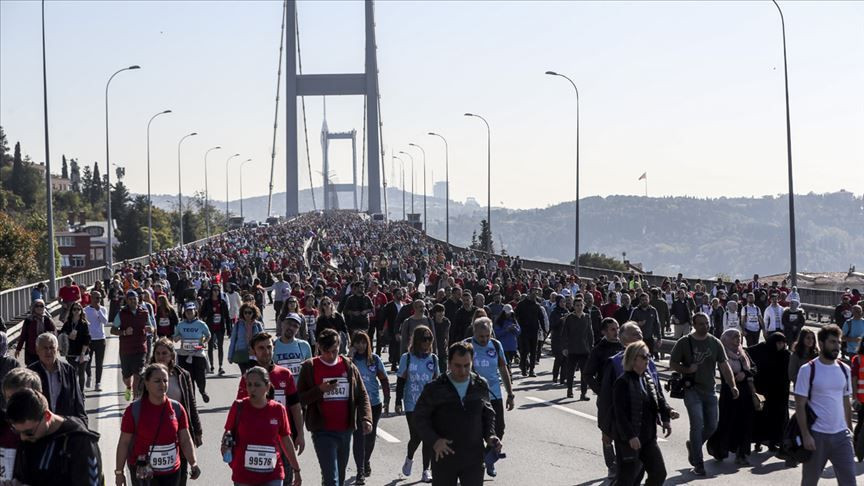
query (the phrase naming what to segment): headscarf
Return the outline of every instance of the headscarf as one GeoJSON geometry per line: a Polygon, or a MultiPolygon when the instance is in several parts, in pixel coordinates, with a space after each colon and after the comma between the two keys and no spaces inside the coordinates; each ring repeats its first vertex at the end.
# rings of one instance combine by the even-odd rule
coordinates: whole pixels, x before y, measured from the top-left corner
{"type": "Polygon", "coordinates": [[[735,328],[728,328],[721,336],[721,341],[725,349],[728,361],[733,373],[736,374],[742,371],[749,371],[751,366],[749,358],[747,354],[744,350],[741,344],[741,334],[739,330],[735,328]],[[736,337],[739,339],[737,346],[734,341],[736,337]]]}

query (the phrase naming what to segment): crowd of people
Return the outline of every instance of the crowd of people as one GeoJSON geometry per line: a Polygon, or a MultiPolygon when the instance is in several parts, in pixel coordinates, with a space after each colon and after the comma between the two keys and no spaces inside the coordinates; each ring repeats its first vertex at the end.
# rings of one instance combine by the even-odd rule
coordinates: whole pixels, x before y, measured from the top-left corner
{"type": "Polygon", "coordinates": [[[364,485],[373,468],[376,432],[382,413],[404,414],[410,436],[400,473],[434,484],[473,486],[498,475],[507,414],[515,406],[514,380],[534,376],[546,348],[552,354],[552,382],[571,398],[578,383],[580,401],[596,400],[601,447],[610,478],[616,485],[663,484],[667,474],[656,426],[668,437],[679,414],[666,396],[682,400],[690,423],[686,453],[696,476],[705,476],[705,455],[746,467],[750,453],[767,447],[792,468],[802,463],[802,484],[812,485],[830,459],[840,485],[854,485],[853,406],[858,411],[856,441],[864,418],[864,323],[858,292],[845,295],[835,314],[835,323],[816,332],[807,327],[796,288],[781,282],[763,283],[756,274],[750,282],[689,282],[680,275],[654,287],[635,273],[584,280],[571,273],[524,268],[522,260],[449,247],[401,223],[373,222],[353,212],[311,213],[277,226],[230,231],[201,245],[157,252],[146,264],[126,265],[88,291],[68,279],[59,294],[62,311],[57,323],[45,310],[44,290],[34,289],[32,313],[24,322],[14,357],[23,349],[26,368],[0,363],[6,426],[0,436],[0,482],[17,480],[25,484],[94,484],[86,479],[103,474],[97,434],[87,428],[84,391],[101,391],[107,331],[116,337],[126,402],[113,470],[116,485],[184,485],[202,474],[195,450],[206,443],[196,404],[209,402],[208,377],[224,375],[235,364],[242,375],[218,444],[234,485],[344,484],[351,454],[357,471],[353,484],[364,485]],[[320,479],[300,470],[298,459],[310,438],[320,469],[320,479]],[[70,453],[36,463],[36,454],[59,443],[70,453]],[[672,377],[662,383],[657,364],[667,354],[672,377]],[[797,424],[798,442],[789,443],[790,423],[797,424]],[[263,310],[272,305],[276,320],[266,323],[263,310]],[[790,392],[795,396],[795,416],[789,417],[790,392]],[[421,449],[420,467],[414,468],[416,449],[421,449]]]}

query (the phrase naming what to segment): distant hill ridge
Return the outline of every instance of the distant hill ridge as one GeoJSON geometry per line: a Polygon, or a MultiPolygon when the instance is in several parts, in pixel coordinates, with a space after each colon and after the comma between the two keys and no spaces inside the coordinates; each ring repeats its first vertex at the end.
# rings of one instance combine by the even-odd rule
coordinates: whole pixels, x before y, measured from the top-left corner
{"type": "MultiPolygon", "coordinates": [[[[787,197],[726,198],[662,197],[617,196],[591,197],[581,200],[581,252],[598,252],[620,259],[625,251],[628,260],[642,262],[645,269],[660,274],[683,274],[710,277],[720,274],[732,277],[780,273],[789,270],[788,206],[787,197]]],[[[853,263],[864,268],[864,198],[844,190],[835,193],[796,195],[796,218],[799,272],[845,271],[853,263]]],[[[496,251],[500,251],[502,243],[509,254],[537,260],[568,262],[573,260],[574,203],[570,201],[545,208],[518,210],[492,207],[492,228],[496,251]]],[[[470,244],[472,232],[479,231],[479,221],[487,216],[485,207],[450,201],[450,240],[458,246],[470,244]]],[[[430,235],[444,239],[444,200],[430,196],[427,200],[430,235]]],[[[244,213],[247,219],[264,220],[266,216],[267,196],[244,199],[244,213]]],[[[390,218],[402,218],[402,192],[389,188],[387,196],[390,218]]],[[[176,196],[153,196],[155,205],[166,209],[176,208],[176,196]]],[[[300,192],[300,211],[313,210],[309,189],[300,192]]],[[[274,214],[284,214],[285,193],[273,196],[274,214]]],[[[339,204],[345,209],[353,207],[353,199],[343,193],[339,204]]],[[[423,196],[414,195],[414,208],[422,213],[423,196]]],[[[231,213],[239,213],[239,201],[231,201],[231,213]]],[[[323,203],[320,188],[315,189],[318,208],[323,203]]],[[[217,208],[224,208],[224,201],[213,201],[217,208]]],[[[405,195],[409,213],[411,193],[405,195]]]]}

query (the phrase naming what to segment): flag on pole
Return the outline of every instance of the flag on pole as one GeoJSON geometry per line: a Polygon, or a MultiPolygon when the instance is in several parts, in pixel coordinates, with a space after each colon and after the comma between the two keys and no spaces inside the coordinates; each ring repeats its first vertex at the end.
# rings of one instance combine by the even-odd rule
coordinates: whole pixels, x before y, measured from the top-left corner
{"type": "Polygon", "coordinates": [[[646,180],[647,178],[647,172],[644,172],[639,178],[638,180],[646,180]]]}

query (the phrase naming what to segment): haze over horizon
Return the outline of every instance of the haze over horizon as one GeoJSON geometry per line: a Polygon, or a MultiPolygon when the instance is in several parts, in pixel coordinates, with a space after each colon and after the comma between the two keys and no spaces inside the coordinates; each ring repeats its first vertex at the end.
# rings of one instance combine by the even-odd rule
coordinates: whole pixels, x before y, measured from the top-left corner
{"type": "MultiPolygon", "coordinates": [[[[542,74],[551,69],[572,77],[581,91],[581,197],[645,194],[639,176],[647,171],[649,196],[750,197],[786,194],[786,152],[780,19],[772,2],[402,2],[377,2],[376,15],[386,179],[393,188],[392,150],[414,153],[417,193],[422,193],[422,157],[409,141],[426,149],[430,185],[443,177],[443,144],[425,133],[440,132],[450,141],[451,200],[464,201],[469,195],[486,205],[486,139],[482,122],[461,116],[468,111],[484,115],[492,126],[493,206],[521,209],[541,208],[574,200],[575,98],[568,82],[542,74]]],[[[152,134],[153,194],[177,194],[177,140],[193,130],[200,134],[183,143],[184,195],[203,189],[204,150],[219,144],[225,149],[210,153],[209,185],[214,199],[224,198],[226,157],[237,152],[253,160],[244,179],[246,197],[267,195],[282,2],[47,2],[46,24],[52,169],[59,174],[61,154],[104,167],[104,86],[111,72],[136,63],[143,69],[119,75],[111,84],[111,161],[125,167],[130,191],[145,194],[145,132],[147,119],[164,108],[175,112],[153,122],[152,134]]],[[[864,2],[783,2],[787,33],[795,194],[861,190],[848,184],[864,162],[864,91],[864,31],[864,2]]],[[[43,160],[40,15],[39,2],[8,0],[0,4],[0,125],[36,162],[43,160]]],[[[363,8],[359,2],[299,2],[298,15],[304,73],[361,71],[363,63],[363,8]]],[[[327,99],[327,121],[332,130],[363,130],[362,97],[327,99]]],[[[313,182],[320,187],[322,99],[306,99],[313,182]]],[[[330,150],[340,183],[350,178],[350,145],[336,142],[330,150]]],[[[274,193],[284,192],[284,115],[279,116],[274,193]]],[[[300,128],[300,188],[309,188],[309,175],[300,128]]],[[[238,164],[233,163],[230,178],[237,179],[238,164]]],[[[231,200],[240,191],[232,183],[231,200]]]]}

